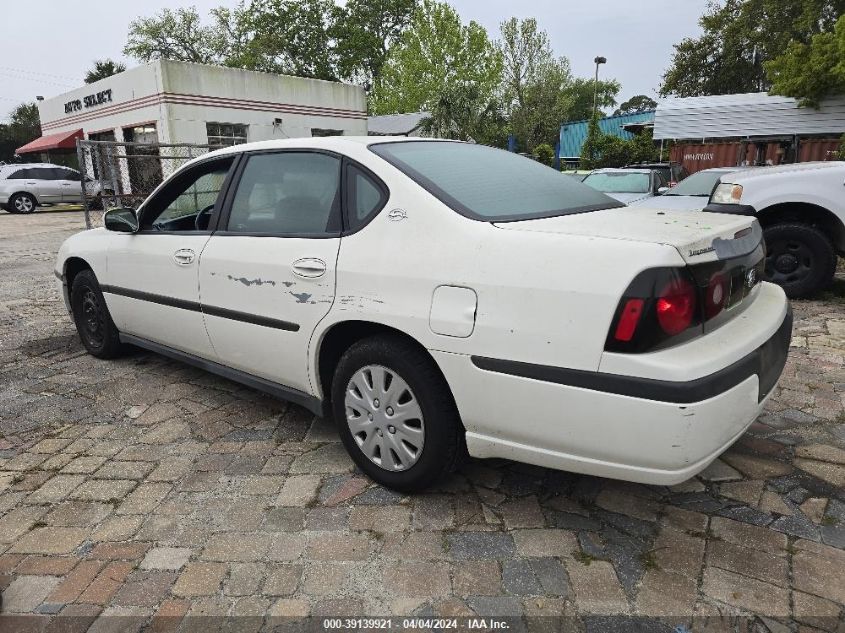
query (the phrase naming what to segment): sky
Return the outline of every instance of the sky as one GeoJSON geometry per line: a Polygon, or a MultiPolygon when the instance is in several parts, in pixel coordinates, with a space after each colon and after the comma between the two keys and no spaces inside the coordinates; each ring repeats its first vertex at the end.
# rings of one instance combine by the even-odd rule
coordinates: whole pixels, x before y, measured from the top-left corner
{"type": "MultiPolygon", "coordinates": [[[[575,76],[593,76],[595,55],[605,56],[608,61],[600,70],[600,78],[616,78],[621,83],[620,102],[636,94],[655,96],[663,72],[669,64],[674,43],[699,33],[698,18],[705,10],[706,0],[521,0],[449,0],[465,22],[475,20],[486,28],[491,38],[497,38],[500,23],[510,17],[535,17],[541,29],[547,30],[555,54],[568,57],[575,76]]],[[[0,119],[18,103],[34,100],[37,94],[48,98],[82,85],[82,77],[94,60],[108,57],[124,61],[130,67],[138,62],[122,56],[129,21],[140,15],[150,15],[166,7],[195,5],[204,17],[210,8],[222,5],[235,6],[236,0],[147,0],[132,2],[125,0],[26,0],[18,3],[5,0],[3,10],[4,18],[0,27],[0,119]]]]}

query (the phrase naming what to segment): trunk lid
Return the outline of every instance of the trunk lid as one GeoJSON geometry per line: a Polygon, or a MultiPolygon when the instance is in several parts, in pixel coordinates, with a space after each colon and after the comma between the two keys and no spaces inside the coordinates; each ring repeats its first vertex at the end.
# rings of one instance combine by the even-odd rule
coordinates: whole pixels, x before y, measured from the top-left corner
{"type": "Polygon", "coordinates": [[[641,207],[623,207],[591,212],[520,221],[493,223],[500,229],[577,235],[663,244],[675,247],[686,263],[690,265],[730,258],[749,253],[755,249],[762,239],[762,231],[754,217],[737,215],[652,209],[645,205],[641,207]]]}

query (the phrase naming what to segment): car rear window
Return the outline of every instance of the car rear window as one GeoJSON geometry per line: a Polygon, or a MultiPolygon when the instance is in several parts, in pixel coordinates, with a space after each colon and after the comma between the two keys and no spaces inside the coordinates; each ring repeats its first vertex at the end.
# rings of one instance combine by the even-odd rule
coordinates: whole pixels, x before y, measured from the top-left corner
{"type": "Polygon", "coordinates": [[[531,159],[509,152],[479,145],[449,141],[409,141],[372,144],[369,149],[392,164],[457,212],[474,219],[496,222],[555,216],[622,206],[619,202],[531,159]]]}
{"type": "Polygon", "coordinates": [[[589,186],[599,191],[610,193],[647,193],[650,189],[650,181],[649,174],[644,173],[620,171],[618,172],[598,172],[591,174],[584,180],[584,184],[589,186]]]}

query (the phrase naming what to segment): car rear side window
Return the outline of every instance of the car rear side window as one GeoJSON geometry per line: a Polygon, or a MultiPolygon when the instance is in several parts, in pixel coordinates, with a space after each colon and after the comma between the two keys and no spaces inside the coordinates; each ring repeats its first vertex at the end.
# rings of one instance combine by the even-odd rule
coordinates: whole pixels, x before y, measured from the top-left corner
{"type": "Polygon", "coordinates": [[[347,219],[348,229],[354,231],[362,226],[386,204],[387,194],[385,187],[371,177],[361,169],[354,165],[347,165],[346,181],[347,219]]]}
{"type": "Polygon", "coordinates": [[[8,177],[8,179],[23,179],[34,178],[30,175],[32,170],[28,168],[24,168],[11,173],[8,177]]]}
{"type": "Polygon", "coordinates": [[[340,206],[340,171],[341,161],[338,157],[322,153],[292,151],[249,155],[232,202],[227,228],[228,232],[264,235],[323,235],[329,233],[338,233],[341,229],[340,206]]]}
{"type": "Polygon", "coordinates": [[[399,169],[446,204],[463,215],[483,221],[503,221],[555,216],[621,206],[619,202],[544,165],[513,153],[484,146],[450,141],[404,141],[372,144],[370,149],[399,169]]]}

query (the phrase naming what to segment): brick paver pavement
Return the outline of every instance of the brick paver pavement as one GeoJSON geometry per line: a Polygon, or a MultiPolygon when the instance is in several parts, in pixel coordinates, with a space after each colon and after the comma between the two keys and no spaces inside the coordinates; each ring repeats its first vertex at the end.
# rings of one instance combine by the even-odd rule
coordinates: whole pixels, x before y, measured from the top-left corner
{"type": "Polygon", "coordinates": [[[101,362],[84,353],[55,289],[52,266],[59,242],[82,226],[79,214],[55,213],[18,216],[0,215],[0,572],[4,613],[73,614],[86,623],[99,614],[122,614],[140,626],[156,615],[440,614],[669,616],[690,626],[690,616],[750,615],[772,630],[843,630],[845,583],[845,299],[796,303],[793,348],[782,382],[764,414],[729,452],[699,477],[673,487],[641,486],[500,461],[473,461],[435,491],[408,497],[373,485],[352,467],[330,426],[301,409],[192,368],[141,351],[114,362],[101,362]]]}

